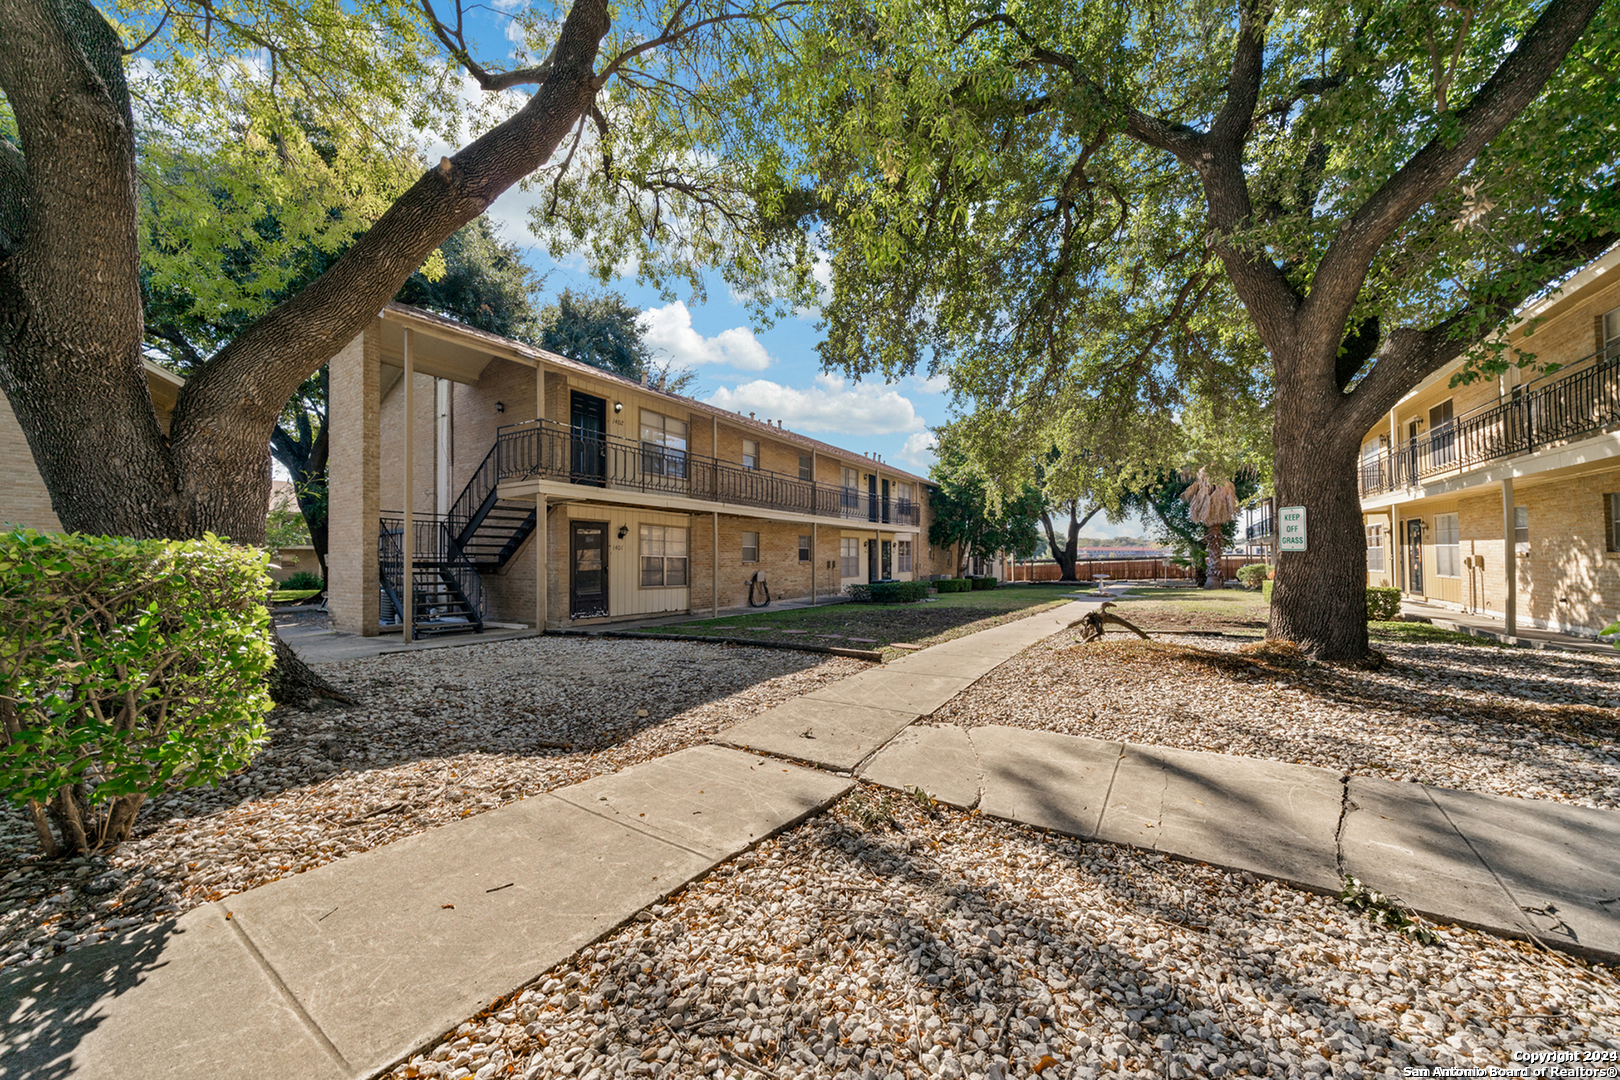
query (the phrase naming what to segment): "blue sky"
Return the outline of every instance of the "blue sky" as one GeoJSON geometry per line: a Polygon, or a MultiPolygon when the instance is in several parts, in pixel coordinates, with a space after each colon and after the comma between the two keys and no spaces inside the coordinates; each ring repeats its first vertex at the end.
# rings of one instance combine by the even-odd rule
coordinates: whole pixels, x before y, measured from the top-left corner
{"type": "MultiPolygon", "coordinates": [[[[707,299],[699,305],[687,298],[668,303],[653,288],[624,277],[606,285],[644,312],[645,340],[654,352],[698,373],[691,395],[724,408],[784,422],[786,427],[859,452],[880,454],[885,460],[925,476],[933,462],[931,428],[951,416],[951,398],[944,378],[909,377],[891,385],[824,372],[817,356],[816,314],[789,316],[766,328],[753,323],[745,307],[735,301],[716,273],[708,278],[707,299]]],[[[505,238],[524,249],[528,263],[546,276],[545,291],[548,298],[567,288],[591,293],[603,288],[577,255],[556,261],[539,244],[527,227],[528,211],[541,197],[514,187],[497,199],[487,212],[505,238]]],[[[518,63],[506,38],[504,18],[489,9],[481,9],[482,25],[468,24],[489,58],[500,54],[508,65],[518,63]]],[[[1140,535],[1143,527],[1133,519],[1113,527],[1099,516],[1084,531],[1090,536],[1140,535]]],[[[453,150],[443,143],[428,147],[428,161],[453,150]]],[[[469,82],[469,98],[480,96],[469,82]]]]}

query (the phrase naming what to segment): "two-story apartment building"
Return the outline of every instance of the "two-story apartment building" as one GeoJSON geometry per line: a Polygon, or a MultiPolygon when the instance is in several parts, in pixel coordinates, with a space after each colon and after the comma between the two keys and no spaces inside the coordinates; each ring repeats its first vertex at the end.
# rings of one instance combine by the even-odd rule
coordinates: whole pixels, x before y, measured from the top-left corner
{"type": "MultiPolygon", "coordinates": [[[[4,479],[0,483],[0,527],[21,526],[41,532],[59,532],[63,529],[53,509],[47,488],[35,465],[32,452],[4,394],[0,392],[0,459],[6,466],[4,479]]],[[[180,389],[185,383],[181,376],[151,361],[144,361],[148,388],[160,428],[167,434],[180,389]]]]}
{"type": "Polygon", "coordinates": [[[885,578],[910,579],[953,572],[953,553],[929,547],[925,479],[881,461],[794,433],[778,422],[742,416],[406,306],[391,304],[331,362],[328,601],[335,628],[366,635],[403,622],[410,593],[412,631],[434,633],[484,619],[558,628],[670,614],[714,612],[771,599],[832,598],[853,583],[885,578]]]}
{"type": "Polygon", "coordinates": [[[1613,249],[1574,275],[1558,293],[1529,304],[1503,333],[1510,348],[1558,368],[1543,375],[1511,368],[1502,378],[1451,386],[1462,361],[1434,374],[1402,399],[1364,440],[1359,478],[1371,584],[1398,586],[1407,597],[1498,615],[1512,634],[1519,625],[1593,635],[1620,613],[1620,248],[1613,249]]]}

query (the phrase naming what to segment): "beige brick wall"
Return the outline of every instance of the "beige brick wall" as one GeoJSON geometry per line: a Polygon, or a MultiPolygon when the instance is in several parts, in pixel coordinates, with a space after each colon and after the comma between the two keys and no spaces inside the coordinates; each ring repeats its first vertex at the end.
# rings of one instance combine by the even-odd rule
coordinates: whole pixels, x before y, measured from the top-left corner
{"type": "MultiPolygon", "coordinates": [[[[811,564],[798,561],[798,537],[812,535],[810,526],[723,515],[719,517],[719,604],[722,608],[746,605],[749,580],[756,571],[764,571],[773,600],[808,598],[811,584],[811,564]],[[744,532],[760,533],[759,562],[742,562],[742,542],[744,532]]],[[[696,610],[706,609],[710,603],[713,568],[712,524],[707,518],[694,518],[692,532],[691,604],[696,610]]],[[[825,574],[818,574],[818,592],[825,597],[835,591],[825,574]]],[[[821,547],[826,551],[829,529],[821,528],[821,547]]]]}
{"type": "MultiPolygon", "coordinates": [[[[413,511],[417,514],[435,513],[436,468],[437,456],[435,433],[435,381],[434,377],[417,374],[415,378],[412,404],[415,420],[413,435],[414,480],[413,511]]],[[[404,505],[404,425],[405,385],[396,368],[394,385],[380,401],[380,505],[384,511],[400,512],[404,505]]]]}
{"type": "Polygon", "coordinates": [[[333,627],[345,632],[369,635],[378,634],[379,594],[377,555],[380,455],[380,336],[375,323],[336,355],[330,363],[329,421],[331,425],[329,468],[331,494],[329,514],[328,599],[333,627]]]}
{"type": "MultiPolygon", "coordinates": [[[[499,427],[533,419],[538,394],[536,369],[504,359],[494,359],[485,368],[479,381],[473,384],[455,383],[452,391],[450,455],[450,488],[446,505],[454,502],[494,445],[499,427]],[[504,406],[504,411],[497,411],[497,404],[504,406]]],[[[532,612],[526,621],[533,622],[532,612]]]]}
{"type": "Polygon", "coordinates": [[[53,509],[48,491],[35,465],[31,449],[4,395],[0,393],[0,460],[6,463],[5,483],[0,484],[0,526],[21,526],[43,532],[61,532],[61,525],[53,509]]]}

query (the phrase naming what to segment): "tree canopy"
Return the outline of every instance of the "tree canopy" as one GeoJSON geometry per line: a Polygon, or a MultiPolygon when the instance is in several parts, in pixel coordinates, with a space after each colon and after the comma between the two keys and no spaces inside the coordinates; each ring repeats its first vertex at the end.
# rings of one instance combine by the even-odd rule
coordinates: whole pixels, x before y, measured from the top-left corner
{"type": "MultiPolygon", "coordinates": [[[[1610,0],[1418,7],[1382,0],[1325,6],[1260,0],[978,3],[870,0],[811,8],[771,76],[779,89],[775,141],[802,152],[777,159],[779,187],[803,194],[801,225],[827,253],[833,270],[823,359],[853,373],[946,369],[973,406],[991,412],[1020,461],[1043,443],[1091,447],[1100,429],[1183,408],[1190,395],[1221,409],[1247,393],[1273,405],[1273,477],[1287,501],[1309,506],[1325,542],[1285,559],[1277,578],[1272,630],[1324,656],[1358,657],[1367,647],[1354,548],[1361,530],[1352,469],[1361,435],[1412,386],[1484,339],[1515,307],[1620,239],[1617,143],[1620,24],[1610,0]]],[[[1534,358],[1486,352],[1473,365],[1486,372],[1534,358]]]]}

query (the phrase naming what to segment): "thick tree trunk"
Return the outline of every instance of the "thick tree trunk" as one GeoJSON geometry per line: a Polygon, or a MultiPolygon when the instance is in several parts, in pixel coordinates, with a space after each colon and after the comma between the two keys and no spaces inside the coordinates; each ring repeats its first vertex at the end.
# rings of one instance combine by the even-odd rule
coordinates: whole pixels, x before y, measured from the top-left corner
{"type": "Polygon", "coordinates": [[[1342,662],[1361,660],[1368,651],[1366,616],[1366,551],[1355,469],[1361,432],[1351,432],[1330,411],[1337,393],[1324,394],[1318,408],[1279,386],[1274,434],[1274,484],[1279,515],[1284,507],[1305,507],[1308,544],[1304,552],[1280,551],[1276,561],[1268,639],[1293,641],[1315,659],[1342,662]]]}
{"type": "Polygon", "coordinates": [[[1202,586],[1209,589],[1220,589],[1225,587],[1224,558],[1224,542],[1223,527],[1219,525],[1211,525],[1206,528],[1206,579],[1202,586]]]}

